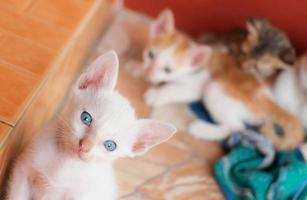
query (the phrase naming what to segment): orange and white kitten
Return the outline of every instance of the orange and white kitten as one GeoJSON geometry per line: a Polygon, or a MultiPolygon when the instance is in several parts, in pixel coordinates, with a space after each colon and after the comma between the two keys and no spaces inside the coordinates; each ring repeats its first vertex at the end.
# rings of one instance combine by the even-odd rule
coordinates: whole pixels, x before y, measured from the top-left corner
{"type": "Polygon", "coordinates": [[[150,28],[150,34],[148,43],[145,48],[143,55],[143,60],[144,78],[155,85],[166,82],[169,83],[157,90],[155,86],[149,89],[145,96],[145,100],[148,104],[157,106],[166,104],[172,101],[173,95],[177,102],[186,102],[193,101],[199,99],[202,88],[202,84],[207,77],[207,73],[203,71],[199,71],[201,64],[209,58],[211,54],[211,48],[205,45],[201,46],[196,43],[187,36],[175,30],[173,13],[168,9],[163,11],[153,23],[150,28]],[[164,93],[155,100],[155,94],[159,89],[159,94],[164,90],[171,91],[171,93],[164,93]],[[182,94],[178,97],[177,93],[182,94]]]}
{"type": "Polygon", "coordinates": [[[158,121],[146,119],[136,119],[135,112],[128,101],[115,90],[118,74],[118,59],[116,53],[112,51],[99,57],[83,72],[74,86],[66,104],[63,109],[50,124],[44,128],[39,138],[22,153],[17,160],[10,179],[7,200],[58,200],[62,199],[77,200],[97,200],[106,199],[111,200],[117,198],[116,185],[113,174],[112,165],[113,160],[120,157],[139,155],[156,145],[167,140],[175,133],[175,129],[172,125],[158,121]]]}
{"type": "Polygon", "coordinates": [[[210,124],[200,120],[196,120],[192,122],[189,128],[189,132],[195,136],[206,139],[217,140],[223,139],[228,136],[231,132],[241,130],[245,128],[244,123],[259,125],[264,124],[263,134],[268,136],[276,147],[280,149],[292,149],[298,146],[303,140],[303,126],[296,117],[288,113],[282,109],[273,101],[271,93],[267,85],[263,82],[259,81],[252,75],[242,71],[237,61],[234,57],[227,53],[215,50],[207,46],[199,45],[195,43],[190,39],[175,30],[173,17],[171,11],[167,10],[162,12],[156,21],[152,24],[150,40],[144,54],[145,72],[145,78],[157,86],[150,87],[145,96],[145,100],[147,104],[155,107],[171,103],[185,103],[200,100],[202,100],[214,118],[219,124],[219,126],[210,124]],[[166,83],[157,87],[158,83],[166,83]]]}

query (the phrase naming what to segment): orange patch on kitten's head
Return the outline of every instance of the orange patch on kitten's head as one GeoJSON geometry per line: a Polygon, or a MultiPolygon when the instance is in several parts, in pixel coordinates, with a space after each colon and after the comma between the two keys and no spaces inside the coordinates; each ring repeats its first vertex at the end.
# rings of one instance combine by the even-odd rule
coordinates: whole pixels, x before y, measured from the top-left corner
{"type": "Polygon", "coordinates": [[[161,12],[157,19],[151,24],[149,35],[149,40],[144,51],[144,63],[145,73],[144,75],[147,80],[153,83],[165,82],[170,81],[176,79],[184,74],[192,72],[196,68],[200,66],[202,60],[210,55],[210,49],[206,47],[196,44],[192,39],[185,35],[175,29],[174,18],[172,13],[169,9],[161,12]]]}

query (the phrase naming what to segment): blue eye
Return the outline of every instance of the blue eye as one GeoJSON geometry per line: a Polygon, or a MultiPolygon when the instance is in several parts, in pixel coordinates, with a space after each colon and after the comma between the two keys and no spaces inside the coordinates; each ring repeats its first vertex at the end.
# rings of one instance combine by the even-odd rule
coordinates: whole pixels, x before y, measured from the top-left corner
{"type": "Polygon", "coordinates": [[[81,113],[81,120],[85,125],[89,126],[90,125],[92,121],[92,117],[88,112],[84,111],[81,113]]]}
{"type": "Polygon", "coordinates": [[[112,140],[106,140],[104,143],[104,147],[105,147],[107,151],[113,151],[117,148],[117,144],[112,140]]]}

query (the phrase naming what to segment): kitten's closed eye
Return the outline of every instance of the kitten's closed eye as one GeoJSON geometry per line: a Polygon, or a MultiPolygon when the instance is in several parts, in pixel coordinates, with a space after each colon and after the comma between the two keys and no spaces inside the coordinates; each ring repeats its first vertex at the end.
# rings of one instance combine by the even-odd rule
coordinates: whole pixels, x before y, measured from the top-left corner
{"type": "Polygon", "coordinates": [[[117,148],[117,144],[112,140],[107,140],[104,142],[104,146],[107,151],[113,151],[117,148]]]}
{"type": "Polygon", "coordinates": [[[154,59],[155,57],[155,55],[153,51],[151,50],[148,51],[148,56],[150,59],[154,59]]]}
{"type": "Polygon", "coordinates": [[[168,66],[166,66],[163,68],[164,72],[168,74],[172,72],[172,69],[168,66]]]}
{"type": "Polygon", "coordinates": [[[92,117],[88,112],[84,111],[82,112],[80,118],[81,116],[81,120],[83,123],[84,124],[88,126],[92,123],[92,117]]]}

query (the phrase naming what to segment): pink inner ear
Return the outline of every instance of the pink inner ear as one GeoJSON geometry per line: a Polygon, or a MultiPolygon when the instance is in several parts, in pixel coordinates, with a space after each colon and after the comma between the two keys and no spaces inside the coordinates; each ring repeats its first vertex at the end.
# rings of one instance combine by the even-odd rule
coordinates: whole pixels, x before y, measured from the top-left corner
{"type": "Polygon", "coordinates": [[[151,147],[153,145],[158,141],[160,140],[160,136],[159,138],[158,134],[143,134],[138,137],[136,142],[133,146],[132,150],[134,151],[132,152],[141,152],[145,150],[146,150],[147,147],[151,147]]]}
{"type": "Polygon", "coordinates": [[[146,135],[141,135],[137,140],[135,144],[134,144],[132,149],[134,153],[135,152],[139,152],[142,151],[146,148],[147,144],[150,140],[150,139],[151,138],[146,135]]]}
{"type": "Polygon", "coordinates": [[[168,124],[158,121],[146,119],[141,119],[143,120],[138,120],[137,126],[139,128],[136,134],[136,137],[133,144],[132,148],[132,152],[137,153],[143,153],[149,149],[165,141],[169,138],[175,133],[176,129],[168,124]]]}
{"type": "Polygon", "coordinates": [[[85,75],[84,79],[80,82],[79,87],[79,89],[85,89],[89,87],[99,87],[103,79],[105,70],[103,67],[99,67],[99,69],[93,72],[88,72],[90,73],[89,75],[85,75]]]}
{"type": "Polygon", "coordinates": [[[166,24],[167,26],[167,24],[165,19],[162,20],[164,21],[159,22],[156,26],[156,31],[155,29],[156,35],[162,34],[167,32],[166,24]]]}
{"type": "Polygon", "coordinates": [[[201,62],[204,57],[204,53],[203,52],[199,52],[195,54],[192,59],[192,65],[195,66],[200,62],[201,62]]]}
{"type": "Polygon", "coordinates": [[[133,146],[132,151],[134,152],[138,152],[143,151],[141,150],[146,148],[145,142],[139,141],[137,141],[133,146]]]}

